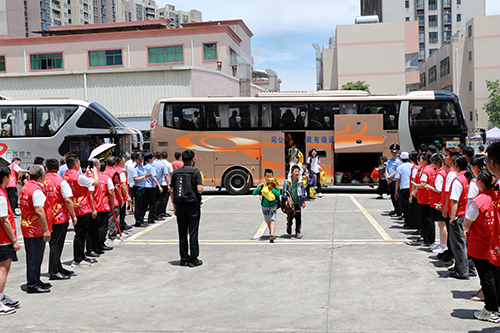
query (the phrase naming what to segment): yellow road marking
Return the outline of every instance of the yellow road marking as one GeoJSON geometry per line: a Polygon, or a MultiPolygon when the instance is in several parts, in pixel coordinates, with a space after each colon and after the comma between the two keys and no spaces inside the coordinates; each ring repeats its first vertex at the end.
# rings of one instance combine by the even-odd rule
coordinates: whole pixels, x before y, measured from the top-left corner
{"type": "Polygon", "coordinates": [[[353,201],[363,214],[377,231],[383,238],[385,240],[393,240],[388,234],[377,222],[368,212],[352,195],[349,195],[349,198],[353,201]]]}
{"type": "Polygon", "coordinates": [[[252,240],[259,239],[261,238],[264,232],[267,227],[267,223],[264,221],[261,225],[252,239],[252,240]]]}
{"type": "Polygon", "coordinates": [[[138,233],[124,240],[124,242],[131,241],[132,241],[143,235],[152,230],[158,227],[174,218],[174,216],[172,216],[163,221],[154,223],[154,224],[145,228],[145,229],[138,233]]]}

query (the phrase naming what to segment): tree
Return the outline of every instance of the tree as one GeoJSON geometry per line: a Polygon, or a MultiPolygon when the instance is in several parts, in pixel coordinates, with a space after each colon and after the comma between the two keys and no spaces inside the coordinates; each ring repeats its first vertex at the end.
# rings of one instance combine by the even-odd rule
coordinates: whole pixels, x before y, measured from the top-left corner
{"type": "Polygon", "coordinates": [[[496,126],[500,123],[500,81],[498,78],[496,81],[492,81],[486,80],[487,89],[490,92],[489,99],[484,105],[483,108],[489,116],[489,122],[496,126]]]}
{"type": "Polygon", "coordinates": [[[365,84],[365,81],[358,81],[354,82],[349,82],[343,85],[342,86],[340,90],[359,90],[366,91],[369,93],[370,93],[368,84],[365,84]]]}

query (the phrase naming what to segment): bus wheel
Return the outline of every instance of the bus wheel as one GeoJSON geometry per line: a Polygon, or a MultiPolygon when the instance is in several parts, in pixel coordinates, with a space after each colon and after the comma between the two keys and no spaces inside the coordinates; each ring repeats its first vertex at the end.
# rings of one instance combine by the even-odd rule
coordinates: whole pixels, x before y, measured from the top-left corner
{"type": "Polygon", "coordinates": [[[248,178],[248,174],[242,170],[238,169],[235,169],[228,172],[224,179],[224,186],[227,191],[231,194],[235,195],[239,195],[247,193],[251,185],[247,182],[248,178]]]}

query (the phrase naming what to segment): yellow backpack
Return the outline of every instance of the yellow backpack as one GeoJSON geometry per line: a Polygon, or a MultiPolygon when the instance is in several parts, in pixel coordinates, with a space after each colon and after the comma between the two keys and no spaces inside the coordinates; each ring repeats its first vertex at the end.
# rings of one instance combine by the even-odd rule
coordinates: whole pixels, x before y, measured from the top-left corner
{"type": "Polygon", "coordinates": [[[315,199],[316,197],[316,190],[312,187],[310,187],[309,190],[310,198],[315,199]]]}
{"type": "Polygon", "coordinates": [[[302,163],[304,163],[304,156],[300,150],[299,150],[298,154],[299,158],[299,162],[302,163]]]}

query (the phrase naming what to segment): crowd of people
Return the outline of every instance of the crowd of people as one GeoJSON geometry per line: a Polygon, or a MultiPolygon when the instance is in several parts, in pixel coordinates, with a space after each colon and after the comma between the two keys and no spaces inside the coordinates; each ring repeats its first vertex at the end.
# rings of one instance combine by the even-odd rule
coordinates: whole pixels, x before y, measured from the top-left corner
{"type": "Polygon", "coordinates": [[[36,157],[27,171],[20,167],[21,159],[15,158],[9,166],[0,164],[0,315],[15,313],[20,303],[5,294],[6,281],[12,262],[18,260],[16,252],[20,249],[15,222],[16,208],[21,210],[21,228],[26,254],[26,292],[30,294],[51,292],[52,283],[41,281],[41,269],[46,243],[49,243],[49,280],[67,280],[75,276],[75,271],[64,268],[60,261],[70,221],[74,229],[72,270],[89,267],[96,262],[96,258],[113,249],[113,245],[121,242],[132,227],[124,221],[128,211],[134,214],[135,227],[143,227],[171,216],[166,210],[169,198],[171,198],[177,219],[179,236],[180,266],[197,267],[203,262],[198,259],[199,252],[197,235],[200,212],[201,194],[203,190],[201,172],[194,167],[194,151],[188,150],[174,154],[177,161],[170,163],[166,152],[144,153],[132,153],[131,159],[127,163],[123,157],[108,156],[101,160],[94,158],[89,160],[89,166],[82,171],[78,155],[67,153],[62,160],[36,157]],[[149,213],[147,221],[143,220],[147,209],[149,213]],[[187,237],[188,233],[190,237],[189,249],[187,237]]]}
{"type": "MultiPolygon", "coordinates": [[[[481,146],[477,155],[473,148],[463,145],[442,148],[440,144],[421,145],[417,151],[401,152],[398,144],[390,145],[391,157],[388,161],[381,160],[394,210],[389,215],[404,221],[403,227],[416,230],[411,234],[419,236],[419,240],[408,244],[425,246],[448,265],[449,277],[469,280],[472,276],[479,276],[481,289],[472,295],[473,300],[484,301],[484,308],[474,313],[477,319],[493,322],[500,322],[500,211],[497,204],[499,195],[500,171],[500,141],[488,146],[486,153],[481,146]],[[439,235],[436,243],[436,222],[439,235]]],[[[381,183],[380,197],[386,192],[386,186],[381,183]]]]}

